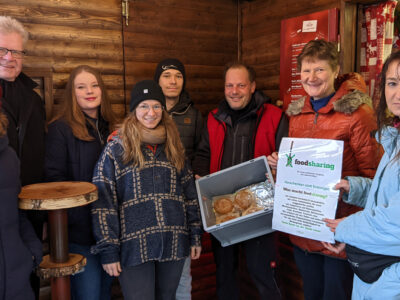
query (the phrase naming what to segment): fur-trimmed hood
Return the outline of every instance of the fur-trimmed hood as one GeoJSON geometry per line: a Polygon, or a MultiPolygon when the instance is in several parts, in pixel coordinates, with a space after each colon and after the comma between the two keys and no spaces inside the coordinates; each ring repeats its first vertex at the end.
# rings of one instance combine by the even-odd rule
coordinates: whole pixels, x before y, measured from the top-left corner
{"type": "MultiPolygon", "coordinates": [[[[362,104],[366,104],[372,107],[372,99],[365,93],[366,89],[365,83],[360,74],[354,73],[350,73],[340,76],[337,80],[335,86],[339,86],[335,94],[329,102],[326,107],[322,108],[320,112],[327,112],[332,109],[335,111],[347,114],[351,114],[359,108],[362,104]]],[[[310,96],[304,96],[298,100],[290,103],[286,112],[288,116],[298,115],[302,112],[309,111],[305,108],[306,98],[309,102],[310,96]]]]}

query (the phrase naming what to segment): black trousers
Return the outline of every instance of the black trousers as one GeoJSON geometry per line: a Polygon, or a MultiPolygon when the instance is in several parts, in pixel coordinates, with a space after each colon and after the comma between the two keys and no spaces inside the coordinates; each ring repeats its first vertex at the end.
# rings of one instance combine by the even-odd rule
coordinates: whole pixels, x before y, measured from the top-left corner
{"type": "Polygon", "coordinates": [[[294,255],[296,263],[303,280],[304,300],[350,300],[352,292],[353,278],[354,274],[348,262],[341,259],[319,254],[307,253],[294,245],[294,255]]]}
{"type": "MultiPolygon", "coordinates": [[[[36,234],[39,240],[42,242],[43,230],[43,226],[45,222],[47,219],[47,212],[45,211],[39,211],[33,210],[35,211],[28,211],[27,214],[28,218],[31,223],[36,234]]],[[[40,278],[36,275],[35,271],[30,274],[30,282],[35,296],[35,300],[39,300],[40,294],[40,278]]]]}
{"type": "Polygon", "coordinates": [[[140,299],[147,300],[175,300],[176,289],[177,289],[182,272],[185,259],[177,261],[165,262],[159,262],[155,261],[149,262],[136,266],[123,268],[119,278],[120,283],[123,294],[125,300],[136,300],[140,299]]]}
{"type": "Polygon", "coordinates": [[[219,241],[212,237],[212,244],[216,266],[217,294],[219,300],[234,300],[239,299],[239,284],[237,280],[237,276],[239,253],[238,248],[241,247],[245,254],[246,262],[248,271],[259,293],[261,299],[281,299],[279,288],[276,283],[273,270],[270,266],[270,261],[276,261],[276,249],[274,239],[274,234],[268,234],[230,246],[222,247],[219,241]]]}

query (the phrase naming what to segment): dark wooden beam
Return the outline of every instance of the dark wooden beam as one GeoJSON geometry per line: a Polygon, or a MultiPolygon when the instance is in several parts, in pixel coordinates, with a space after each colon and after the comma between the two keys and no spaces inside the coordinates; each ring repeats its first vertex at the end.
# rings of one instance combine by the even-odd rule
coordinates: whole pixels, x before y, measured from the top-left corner
{"type": "Polygon", "coordinates": [[[341,73],[343,74],[355,71],[356,66],[356,62],[357,34],[356,36],[357,28],[357,3],[353,3],[349,1],[342,0],[341,3],[340,30],[340,57],[341,73]]]}

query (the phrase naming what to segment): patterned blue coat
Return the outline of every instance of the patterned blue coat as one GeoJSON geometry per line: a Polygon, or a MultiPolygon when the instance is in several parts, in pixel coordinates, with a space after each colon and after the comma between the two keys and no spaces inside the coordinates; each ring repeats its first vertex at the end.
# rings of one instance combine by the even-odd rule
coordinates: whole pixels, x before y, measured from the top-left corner
{"type": "Polygon", "coordinates": [[[93,182],[99,189],[99,198],[92,206],[92,219],[96,245],[92,247],[92,253],[100,253],[102,265],[120,261],[122,268],[141,264],[150,261],[176,261],[188,256],[191,246],[200,246],[201,228],[199,209],[193,175],[188,163],[179,174],[176,169],[166,158],[163,145],[158,145],[155,154],[145,146],[141,146],[145,159],[145,164],[142,169],[124,164],[122,160],[123,149],[120,140],[117,136],[105,148],[95,168],[93,182]]]}

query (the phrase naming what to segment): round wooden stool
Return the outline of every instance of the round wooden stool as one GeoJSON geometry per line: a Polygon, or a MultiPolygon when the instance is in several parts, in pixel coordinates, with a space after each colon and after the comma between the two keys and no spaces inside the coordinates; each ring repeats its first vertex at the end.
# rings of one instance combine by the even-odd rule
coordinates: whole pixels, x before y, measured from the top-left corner
{"type": "Polygon", "coordinates": [[[46,255],[39,267],[38,272],[39,276],[44,279],[51,278],[51,287],[52,299],[63,300],[70,300],[70,280],[69,276],[78,272],[86,265],[86,258],[79,254],[68,254],[68,230],[67,209],[74,207],[83,206],[95,201],[98,199],[97,188],[94,184],[87,182],[52,182],[50,183],[41,183],[24,186],[19,195],[19,208],[26,210],[48,210],[48,214],[50,233],[49,237],[50,245],[50,255],[46,255]]]}

